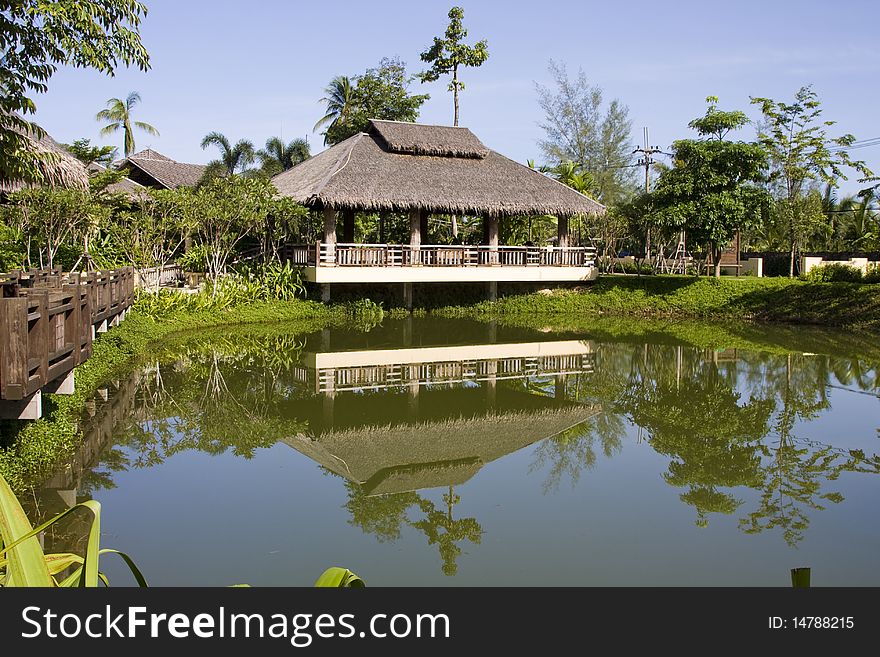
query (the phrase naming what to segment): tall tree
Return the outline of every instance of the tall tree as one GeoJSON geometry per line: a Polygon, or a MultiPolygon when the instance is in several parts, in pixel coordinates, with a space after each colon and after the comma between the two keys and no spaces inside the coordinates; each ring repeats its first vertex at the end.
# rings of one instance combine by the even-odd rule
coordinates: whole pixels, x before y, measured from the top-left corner
{"type": "Polygon", "coordinates": [[[369,69],[363,74],[354,78],[355,86],[351,93],[347,114],[330,125],[325,134],[325,143],[336,144],[366,129],[370,119],[378,119],[413,122],[418,118],[419,109],[430,96],[409,93],[410,76],[407,75],[405,63],[398,58],[383,58],[377,67],[369,69]]]}
{"type": "Polygon", "coordinates": [[[635,190],[635,170],[630,167],[632,160],[631,124],[628,107],[614,98],[603,112],[603,90],[590,84],[583,70],[579,70],[577,77],[571,80],[564,65],[551,60],[549,70],[553,78],[553,88],[536,83],[539,103],[545,114],[545,121],[541,124],[546,136],[539,144],[549,167],[555,167],[566,162],[573,162],[577,167],[590,175],[594,181],[596,198],[606,205],[613,205],[628,199],[635,190]]]}
{"type": "Polygon", "coordinates": [[[700,139],[676,141],[673,145],[675,166],[662,172],[654,189],[647,197],[650,221],[668,230],[686,230],[696,241],[710,244],[716,277],[720,276],[720,255],[739,230],[746,229],[758,223],[766,194],[760,186],[767,163],[767,156],[760,144],[729,141],[725,139],[729,132],[739,129],[749,122],[742,111],[722,111],[717,108],[717,98],[711,96],[707,98],[709,106],[704,116],[691,121],[688,126],[698,132],[700,139]]]}
{"type": "Polygon", "coordinates": [[[324,144],[328,144],[328,132],[338,121],[343,121],[347,118],[352,105],[352,94],[354,88],[348,76],[335,76],[324,90],[326,95],[318,101],[325,105],[326,114],[313,126],[313,132],[317,131],[322,127],[327,126],[327,130],[323,133],[325,137],[324,144]]]}
{"type": "Polygon", "coordinates": [[[149,57],[141,42],[138,30],[142,19],[148,13],[145,5],[135,0],[80,0],[76,2],[46,2],[42,0],[3,1],[0,16],[0,75],[0,180],[23,180],[27,182],[44,183],[39,163],[56,156],[34,148],[27,134],[43,135],[42,129],[22,117],[37,111],[31,95],[48,91],[48,82],[60,64],[89,68],[111,75],[119,64],[136,66],[142,70],[149,69],[149,57]]]}
{"type": "Polygon", "coordinates": [[[109,166],[116,157],[117,151],[116,147],[110,146],[92,146],[89,139],[83,138],[74,141],[70,144],[62,144],[66,149],[85,165],[90,165],[96,163],[103,166],[109,166]]]}
{"type": "Polygon", "coordinates": [[[124,134],[124,156],[128,158],[135,150],[134,128],[138,128],[149,134],[158,136],[159,132],[155,127],[148,123],[140,121],[133,121],[131,116],[133,108],[142,100],[138,92],[130,92],[124,101],[118,98],[112,98],[107,101],[107,107],[99,112],[96,116],[96,120],[108,122],[99,132],[104,136],[112,134],[122,129],[124,134]]]}
{"type": "Polygon", "coordinates": [[[451,8],[448,14],[450,21],[445,32],[445,38],[435,37],[433,45],[421,54],[421,60],[431,65],[428,69],[417,75],[422,83],[436,81],[442,76],[451,74],[452,77],[447,89],[453,93],[454,107],[454,126],[459,126],[459,92],[465,89],[465,85],[459,78],[459,67],[480,67],[489,57],[486,40],[478,41],[473,47],[462,43],[469,33],[463,25],[464,9],[456,6],[451,8]]]}
{"type": "Polygon", "coordinates": [[[204,137],[201,143],[202,150],[212,145],[220,148],[220,158],[209,162],[206,172],[205,177],[210,178],[220,175],[232,176],[238,171],[242,170],[255,161],[256,155],[253,144],[248,140],[242,139],[232,145],[226,136],[216,131],[212,131],[204,137]]]}
{"type": "Polygon", "coordinates": [[[291,168],[310,157],[310,149],[307,139],[297,138],[286,144],[278,137],[270,137],[265,144],[265,148],[257,151],[256,155],[260,159],[263,172],[270,177],[291,168]]]}
{"type": "Polygon", "coordinates": [[[759,140],[770,156],[771,176],[790,254],[789,274],[794,277],[797,254],[814,226],[809,219],[811,208],[807,201],[808,193],[818,184],[825,184],[835,188],[841,180],[845,180],[844,167],[852,168],[867,179],[873,175],[864,162],[851,159],[845,148],[857,141],[853,135],[847,134],[834,138],[828,137],[828,130],[835,122],[822,119],[821,103],[810,85],[798,90],[792,103],[753,96],[752,103],[760,106],[764,122],[759,131],[759,140]]]}

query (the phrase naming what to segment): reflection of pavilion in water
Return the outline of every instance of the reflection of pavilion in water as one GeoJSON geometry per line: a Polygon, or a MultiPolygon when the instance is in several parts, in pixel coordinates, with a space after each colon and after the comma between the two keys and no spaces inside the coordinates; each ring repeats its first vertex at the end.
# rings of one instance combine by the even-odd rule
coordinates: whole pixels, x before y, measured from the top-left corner
{"type": "Polygon", "coordinates": [[[336,474],[358,484],[366,495],[394,493],[463,484],[487,463],[584,422],[596,413],[596,409],[568,397],[566,379],[593,371],[594,351],[591,342],[569,340],[559,341],[419,347],[415,348],[306,352],[294,372],[297,381],[315,392],[306,433],[288,437],[283,441],[336,474]]]}

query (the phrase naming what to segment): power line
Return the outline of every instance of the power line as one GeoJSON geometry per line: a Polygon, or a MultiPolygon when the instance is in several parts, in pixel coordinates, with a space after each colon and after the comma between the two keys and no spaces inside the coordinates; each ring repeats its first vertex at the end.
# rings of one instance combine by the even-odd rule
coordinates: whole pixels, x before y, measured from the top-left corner
{"type": "MultiPolygon", "coordinates": [[[[639,153],[641,156],[637,161],[636,166],[643,166],[645,170],[645,194],[650,193],[650,168],[655,162],[653,156],[664,152],[657,146],[649,146],[648,135],[648,127],[643,127],[644,145],[633,150],[633,154],[639,153]]],[[[651,233],[650,228],[646,228],[645,258],[649,263],[651,256],[651,233]]]]}

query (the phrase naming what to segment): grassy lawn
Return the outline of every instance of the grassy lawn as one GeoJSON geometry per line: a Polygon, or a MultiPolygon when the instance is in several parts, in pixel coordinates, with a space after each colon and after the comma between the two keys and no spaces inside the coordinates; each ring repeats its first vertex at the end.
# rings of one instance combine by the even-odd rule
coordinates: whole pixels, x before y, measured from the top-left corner
{"type": "Polygon", "coordinates": [[[637,277],[619,277],[607,276],[590,285],[575,289],[506,297],[496,302],[484,302],[471,306],[450,306],[437,311],[441,315],[483,318],[517,315],[631,316],[665,318],[704,318],[821,325],[880,331],[880,285],[852,283],[811,283],[783,278],[726,277],[718,279],[677,276],[637,277]]]}

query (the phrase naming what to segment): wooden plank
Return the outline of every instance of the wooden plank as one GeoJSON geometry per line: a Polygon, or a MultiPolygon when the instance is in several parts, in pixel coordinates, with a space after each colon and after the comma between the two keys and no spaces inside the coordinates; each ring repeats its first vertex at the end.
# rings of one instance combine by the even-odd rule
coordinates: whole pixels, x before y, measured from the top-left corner
{"type": "Polygon", "coordinates": [[[0,334],[3,344],[0,381],[0,398],[8,400],[22,400],[26,395],[28,376],[27,315],[28,300],[24,298],[0,299],[0,334]]]}

